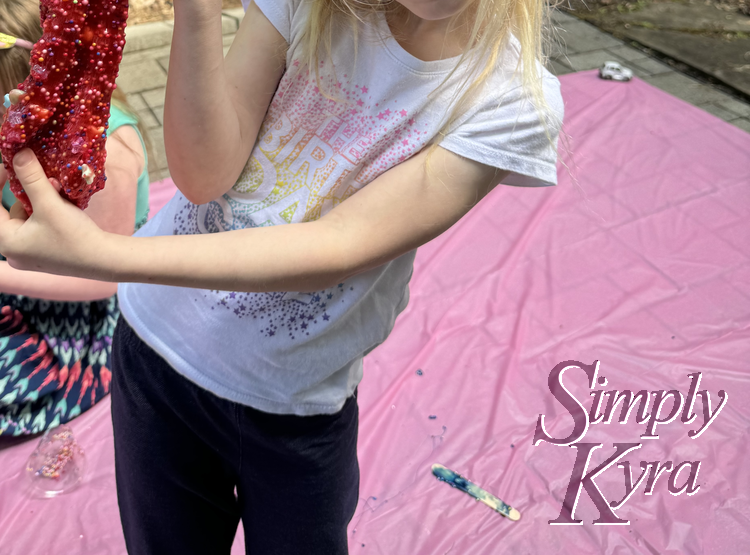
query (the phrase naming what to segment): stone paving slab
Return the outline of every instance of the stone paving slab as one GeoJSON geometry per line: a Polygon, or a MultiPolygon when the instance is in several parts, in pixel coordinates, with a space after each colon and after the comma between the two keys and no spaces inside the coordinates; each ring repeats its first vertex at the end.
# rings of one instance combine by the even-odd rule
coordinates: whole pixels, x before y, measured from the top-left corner
{"type": "Polygon", "coordinates": [[[688,77],[676,72],[667,73],[646,77],[645,80],[661,89],[690,103],[698,106],[708,103],[721,103],[728,95],[716,89],[698,82],[688,77]]]}
{"type": "Polygon", "coordinates": [[[162,22],[155,22],[126,27],[126,44],[122,54],[125,56],[134,52],[170,45],[173,28],[170,23],[162,22]]]}
{"type": "Polygon", "coordinates": [[[165,102],[165,87],[159,87],[154,89],[142,92],[141,95],[142,98],[148,107],[152,108],[160,107],[164,106],[165,102]]]}
{"type": "MultiPolygon", "coordinates": [[[[561,53],[571,54],[594,51],[622,45],[622,41],[600,31],[595,27],[585,22],[564,14],[560,14],[555,18],[555,22],[559,25],[557,41],[554,41],[559,45],[564,45],[564,51],[561,53]]],[[[558,53],[553,49],[553,53],[558,53]]]]}
{"type": "Polygon", "coordinates": [[[750,17],[737,13],[717,11],[715,5],[668,2],[648,4],[634,11],[622,13],[619,17],[623,21],[649,28],[657,28],[665,30],[679,30],[728,31],[746,33],[750,33],[750,17]]]}
{"type": "MultiPolygon", "coordinates": [[[[554,11],[552,17],[556,37],[553,42],[548,68],[557,75],[599,68],[604,61],[616,61],[632,69],[635,75],[658,87],[750,133],[750,104],[733,97],[718,89],[680,73],[670,66],[583,21],[562,12],[554,11]]],[[[153,151],[149,161],[149,171],[152,182],[169,176],[163,142],[163,116],[165,89],[173,27],[172,21],[139,25],[126,29],[127,41],[118,83],[127,94],[131,105],[141,119],[151,141],[153,151]]],[[[241,8],[223,11],[224,52],[229,49],[244,13],[241,8]]]]}
{"type": "Polygon", "coordinates": [[[165,87],[167,80],[167,73],[154,59],[150,59],[132,63],[121,64],[118,83],[126,94],[135,94],[156,88],[165,87]]]}

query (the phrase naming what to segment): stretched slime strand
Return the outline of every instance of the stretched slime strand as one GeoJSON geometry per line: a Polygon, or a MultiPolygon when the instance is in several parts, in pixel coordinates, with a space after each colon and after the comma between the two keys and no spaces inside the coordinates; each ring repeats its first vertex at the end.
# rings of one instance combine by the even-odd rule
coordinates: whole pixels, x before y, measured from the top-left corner
{"type": "Polygon", "coordinates": [[[86,208],[92,195],[105,187],[106,141],[111,99],[125,43],[125,30],[128,8],[128,0],[41,0],[40,9],[43,37],[32,47],[30,59],[30,76],[18,87],[25,93],[17,104],[7,109],[0,133],[0,152],[9,177],[12,191],[30,215],[32,206],[13,170],[12,161],[16,153],[25,148],[31,148],[37,156],[47,176],[56,178],[62,186],[61,194],[82,209],[86,208]]]}

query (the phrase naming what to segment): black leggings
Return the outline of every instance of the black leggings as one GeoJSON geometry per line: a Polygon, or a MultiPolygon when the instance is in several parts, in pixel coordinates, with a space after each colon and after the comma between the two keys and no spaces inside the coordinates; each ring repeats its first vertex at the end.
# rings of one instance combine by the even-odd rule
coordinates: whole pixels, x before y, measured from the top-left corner
{"type": "Polygon", "coordinates": [[[113,352],[112,416],[114,427],[116,480],[119,506],[128,552],[132,555],[206,554],[228,555],[241,517],[245,534],[246,552],[250,555],[288,555],[300,553],[334,555],[347,554],[347,528],[358,503],[359,471],[356,449],[358,425],[357,390],[337,414],[306,416],[268,414],[218,397],[181,376],[136,336],[124,318],[120,318],[114,335],[113,352]]]}

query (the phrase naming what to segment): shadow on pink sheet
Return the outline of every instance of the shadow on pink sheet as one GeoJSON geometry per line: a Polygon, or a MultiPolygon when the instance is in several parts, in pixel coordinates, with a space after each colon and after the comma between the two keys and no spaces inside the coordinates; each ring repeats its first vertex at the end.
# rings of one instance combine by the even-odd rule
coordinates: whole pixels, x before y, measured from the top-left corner
{"type": "MultiPolygon", "coordinates": [[[[360,392],[359,456],[361,471],[361,499],[349,529],[350,553],[390,555],[605,554],[750,554],[750,457],[748,425],[750,410],[750,135],[637,79],[629,83],[601,82],[592,71],[561,77],[566,108],[565,131],[570,138],[556,188],[525,189],[499,186],[467,218],[418,252],[411,284],[411,300],[387,341],[367,357],[360,392]],[[645,495],[643,482],[616,514],[630,524],[593,526],[599,512],[583,489],[575,513],[581,525],[550,526],[559,517],[576,455],[575,447],[532,442],[538,417],[544,413],[547,431],[560,438],[569,434],[574,420],[548,390],[549,371],[565,360],[600,361],[599,375],[608,378],[607,390],[677,390],[687,396],[691,373],[699,372],[716,410],[719,389],[730,394],[726,406],[701,436],[692,440],[687,433],[703,423],[701,400],[695,402],[696,421],[689,425],[677,420],[657,427],[658,439],[641,439],[646,424],[593,423],[582,441],[604,444],[592,454],[589,471],[612,454],[615,441],[643,444],[626,457],[638,478],[640,461],[701,461],[695,495],[671,495],[666,472],[656,483],[652,495],[645,495]],[[452,468],[519,510],[523,517],[515,524],[431,476],[433,462],[452,468]]],[[[0,451],[0,554],[120,554],[125,552],[116,502],[109,398],[71,424],[89,460],[89,473],[80,489],[51,500],[34,500],[23,493],[20,473],[36,441],[0,451]]],[[[595,480],[607,500],[619,500],[625,492],[623,469],[612,466],[595,480]]],[[[586,375],[573,369],[565,375],[566,385],[587,410],[591,404],[586,375]]],[[[241,531],[231,553],[243,553],[241,531]]],[[[676,483],[687,480],[687,469],[676,483]]]]}

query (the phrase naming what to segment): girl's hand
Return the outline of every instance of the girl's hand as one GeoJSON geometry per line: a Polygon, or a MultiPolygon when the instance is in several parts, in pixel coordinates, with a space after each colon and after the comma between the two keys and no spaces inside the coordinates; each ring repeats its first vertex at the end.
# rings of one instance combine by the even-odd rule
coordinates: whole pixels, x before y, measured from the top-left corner
{"type": "Polygon", "coordinates": [[[59,183],[50,183],[32,150],[24,149],[14,156],[14,169],[34,208],[33,214],[29,217],[18,202],[9,212],[0,208],[0,250],[13,268],[82,277],[92,277],[96,270],[97,255],[104,253],[105,235],[86,214],[58,194],[59,183]]]}

